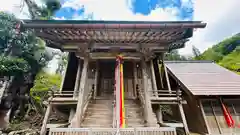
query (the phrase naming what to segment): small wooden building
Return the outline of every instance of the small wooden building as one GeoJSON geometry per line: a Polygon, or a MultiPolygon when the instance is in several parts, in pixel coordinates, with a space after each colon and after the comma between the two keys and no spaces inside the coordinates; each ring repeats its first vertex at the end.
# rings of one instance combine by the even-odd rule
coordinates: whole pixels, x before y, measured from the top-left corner
{"type": "Polygon", "coordinates": [[[60,92],[54,94],[50,99],[41,131],[41,135],[46,135],[46,128],[50,129],[50,133],[55,135],[67,133],[91,133],[106,134],[119,133],[135,135],[158,134],[176,135],[176,127],[182,129],[186,134],[190,134],[184,113],[183,106],[187,102],[183,99],[181,90],[178,85],[171,82],[164,63],[164,53],[173,49],[183,48],[188,38],[192,37],[194,28],[204,28],[207,24],[196,21],[196,22],[187,21],[181,22],[156,22],[102,21],[82,21],[78,20],[74,21],[66,20],[24,20],[21,26],[22,30],[30,29],[34,29],[37,36],[45,40],[49,47],[57,48],[63,51],[69,52],[68,64],[62,84],[60,92]],[[55,124],[49,119],[53,109],[66,116],[67,120],[61,124],[69,123],[68,128],[60,128],[59,123],[55,124]],[[119,89],[124,89],[124,94],[123,99],[117,98],[119,95],[119,89]],[[123,128],[118,124],[125,120],[127,128],[123,128]],[[116,60],[116,57],[120,55],[123,58],[119,64],[116,60]],[[178,122],[166,121],[171,113],[172,119],[178,122]],[[120,78],[117,74],[120,70],[124,72],[120,78]],[[117,84],[123,80],[124,88],[117,84]],[[123,69],[115,68],[123,64],[123,69]],[[121,109],[119,105],[125,105],[121,109]]]}
{"type": "Polygon", "coordinates": [[[186,117],[188,125],[190,131],[199,133],[204,134],[240,134],[240,123],[239,118],[240,112],[240,96],[240,76],[235,73],[224,68],[218,65],[211,61],[166,61],[166,66],[170,75],[170,78],[178,82],[180,89],[185,93],[184,98],[187,102],[184,106],[184,110],[186,117]],[[222,104],[226,107],[234,122],[233,127],[229,127],[224,116],[224,110],[222,104]]]}

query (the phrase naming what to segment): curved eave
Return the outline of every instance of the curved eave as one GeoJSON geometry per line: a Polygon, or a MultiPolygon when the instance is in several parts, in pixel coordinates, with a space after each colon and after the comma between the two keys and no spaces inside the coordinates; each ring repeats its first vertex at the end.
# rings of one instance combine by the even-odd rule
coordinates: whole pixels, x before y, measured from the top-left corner
{"type": "Polygon", "coordinates": [[[180,48],[184,47],[184,42],[178,42],[180,41],[192,37],[194,28],[205,28],[206,24],[199,21],[191,21],[161,22],[135,21],[99,21],[59,20],[23,20],[21,27],[22,30],[27,29],[35,29],[36,35],[45,40],[49,40],[49,46],[56,48],[64,48],[64,44],[102,44],[119,44],[117,45],[127,44],[130,46],[136,44],[142,44],[146,47],[150,46],[156,49],[164,48],[164,50],[180,48]]]}
{"type": "Polygon", "coordinates": [[[36,29],[37,28],[77,28],[102,29],[127,29],[131,28],[144,29],[156,29],[165,28],[163,29],[170,28],[204,28],[206,27],[206,23],[202,23],[201,21],[98,21],[78,20],[23,20],[22,27],[25,28],[32,28],[36,29]]]}

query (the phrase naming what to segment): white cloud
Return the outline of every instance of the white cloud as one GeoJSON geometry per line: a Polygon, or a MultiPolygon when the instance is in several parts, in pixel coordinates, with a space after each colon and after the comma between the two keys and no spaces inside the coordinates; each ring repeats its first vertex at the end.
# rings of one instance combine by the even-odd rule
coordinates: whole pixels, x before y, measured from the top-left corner
{"type": "Polygon", "coordinates": [[[193,45],[200,49],[202,52],[213,45],[216,44],[222,40],[235,34],[239,32],[240,32],[240,26],[239,28],[240,20],[240,15],[238,12],[240,1],[238,0],[195,0],[194,3],[194,20],[199,20],[203,21],[207,23],[207,27],[205,29],[197,30],[194,34],[194,35],[187,44],[185,48],[180,50],[180,53],[184,54],[188,54],[191,53],[192,45],[193,45]]]}
{"type": "MultiPolygon", "coordinates": [[[[152,10],[150,14],[146,16],[141,14],[135,14],[131,11],[131,7],[130,0],[81,0],[70,0],[64,4],[63,7],[71,7],[77,10],[83,7],[84,7],[85,11],[85,15],[88,15],[93,13],[94,19],[107,20],[136,20],[155,21],[164,20],[173,21],[178,19],[175,15],[177,11],[176,9],[172,8],[165,9],[165,10],[161,8],[157,8],[154,10],[152,10]]],[[[75,16],[75,19],[82,19],[82,16],[75,16]]]]}
{"type": "Polygon", "coordinates": [[[0,11],[6,11],[12,13],[13,13],[18,17],[24,19],[29,18],[29,15],[28,10],[25,4],[22,0],[7,0],[3,2],[2,2],[0,6],[0,11]]]}
{"type": "MultiPolygon", "coordinates": [[[[5,1],[1,3],[0,7],[0,11],[5,11],[11,13],[12,13],[17,17],[21,19],[29,19],[30,17],[30,15],[28,11],[28,8],[25,2],[23,1],[25,0],[5,0],[5,1]]],[[[42,5],[43,3],[43,1],[41,0],[32,0],[35,2],[39,5],[42,5]]]]}

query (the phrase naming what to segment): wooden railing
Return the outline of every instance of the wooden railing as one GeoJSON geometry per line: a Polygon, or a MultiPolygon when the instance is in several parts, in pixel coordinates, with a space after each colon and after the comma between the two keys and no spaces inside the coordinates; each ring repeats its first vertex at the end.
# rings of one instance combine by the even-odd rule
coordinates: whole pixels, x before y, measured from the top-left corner
{"type": "Polygon", "coordinates": [[[54,97],[73,97],[74,93],[74,91],[56,91],[52,92],[54,91],[49,91],[49,94],[53,96],[54,97]]]}
{"type": "Polygon", "coordinates": [[[142,127],[140,128],[122,128],[118,129],[114,128],[54,128],[50,129],[49,135],[177,135],[176,133],[176,129],[171,127],[152,128],[150,127],[142,127]]]}
{"type": "Polygon", "coordinates": [[[149,92],[151,96],[151,99],[156,100],[181,100],[182,92],[179,90],[170,90],[172,91],[166,90],[150,90],[149,92]]]}
{"type": "Polygon", "coordinates": [[[148,92],[152,93],[152,96],[162,97],[163,96],[167,96],[174,97],[181,96],[182,92],[180,90],[176,91],[178,90],[170,90],[172,91],[166,90],[151,90],[148,92]],[[157,96],[156,94],[157,92],[157,96]]]}

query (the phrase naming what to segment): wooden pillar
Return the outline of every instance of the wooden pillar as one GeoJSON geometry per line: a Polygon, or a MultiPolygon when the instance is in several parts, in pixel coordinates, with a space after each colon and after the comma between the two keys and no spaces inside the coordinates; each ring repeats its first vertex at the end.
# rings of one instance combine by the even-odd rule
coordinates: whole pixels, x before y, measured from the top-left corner
{"type": "Polygon", "coordinates": [[[137,95],[137,87],[136,87],[138,83],[138,82],[137,78],[138,80],[137,73],[136,61],[133,61],[133,72],[134,78],[133,82],[134,90],[134,96],[136,99],[137,95]]]}
{"type": "Polygon", "coordinates": [[[184,127],[186,135],[189,135],[189,131],[186,119],[184,112],[182,103],[180,101],[178,104],[180,113],[184,127]]]}
{"type": "Polygon", "coordinates": [[[40,135],[46,135],[46,129],[48,120],[52,109],[52,104],[50,103],[47,108],[46,111],[42,125],[40,133],[40,135]]]}
{"type": "Polygon", "coordinates": [[[78,100],[76,112],[75,117],[72,119],[74,119],[71,124],[72,126],[72,127],[76,128],[80,127],[82,115],[83,109],[83,96],[85,88],[85,84],[87,79],[87,70],[89,62],[89,59],[88,58],[84,58],[84,63],[82,72],[80,82],[79,92],[78,96],[78,100]]]}
{"type": "Polygon", "coordinates": [[[96,99],[98,86],[99,70],[99,65],[98,61],[96,61],[96,65],[95,74],[94,87],[93,99],[96,99]]]}
{"type": "Polygon", "coordinates": [[[164,87],[163,83],[163,79],[162,66],[162,62],[160,67],[159,64],[160,63],[158,59],[157,61],[159,69],[160,80],[161,84],[161,89],[165,88],[164,87]]]}
{"type": "Polygon", "coordinates": [[[73,108],[71,108],[69,116],[69,122],[70,124],[72,120],[76,112],[77,111],[73,108]]]}
{"type": "Polygon", "coordinates": [[[215,110],[213,106],[213,104],[211,100],[210,102],[211,106],[214,117],[218,127],[218,128],[221,135],[223,133],[219,122],[216,115],[215,110]]]}
{"type": "Polygon", "coordinates": [[[155,96],[158,97],[158,93],[157,89],[158,91],[156,80],[155,72],[154,71],[153,60],[150,61],[151,73],[152,77],[151,80],[152,78],[152,83],[155,96]]]}
{"type": "Polygon", "coordinates": [[[159,107],[157,111],[156,110],[157,121],[160,123],[164,122],[163,121],[162,117],[163,119],[162,112],[160,104],[159,107]]]}
{"type": "Polygon", "coordinates": [[[121,86],[120,81],[120,67],[118,64],[118,68],[117,66],[115,73],[115,77],[116,87],[115,85],[116,89],[115,92],[116,96],[115,94],[116,98],[116,104],[115,108],[116,108],[115,114],[116,112],[115,116],[116,114],[116,128],[119,129],[120,127],[120,106],[121,108],[120,103],[121,102],[120,99],[121,101],[120,96],[120,84],[121,86]]]}
{"type": "Polygon", "coordinates": [[[72,96],[76,97],[77,96],[80,83],[80,79],[81,69],[81,61],[82,60],[78,59],[78,70],[77,70],[75,83],[74,90],[74,95],[72,96]]]}
{"type": "Polygon", "coordinates": [[[168,74],[166,66],[164,63],[165,62],[161,62],[163,63],[163,66],[165,74],[166,79],[169,92],[171,92],[171,87],[168,74]]]}
{"type": "Polygon", "coordinates": [[[143,59],[141,62],[142,68],[143,81],[144,95],[144,113],[145,119],[147,122],[147,126],[150,126],[150,128],[153,124],[151,122],[153,118],[152,117],[152,113],[151,100],[149,94],[148,79],[147,68],[146,63],[143,59]]]}
{"type": "Polygon", "coordinates": [[[207,131],[208,134],[211,134],[209,126],[207,120],[203,107],[202,102],[203,101],[199,100],[199,105],[201,112],[201,113],[203,117],[203,118],[207,131]]]}

